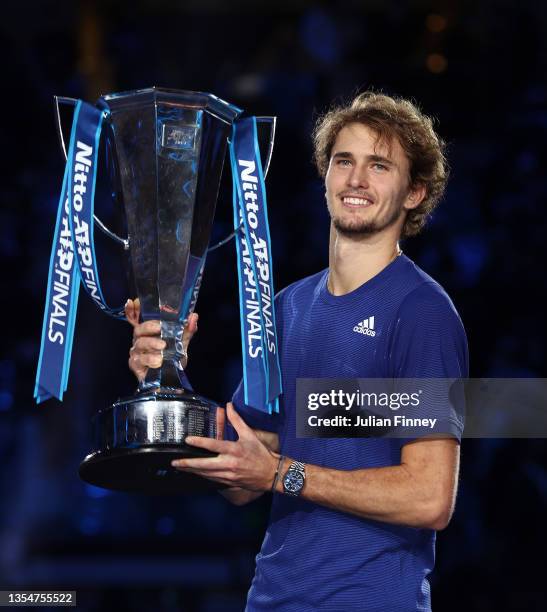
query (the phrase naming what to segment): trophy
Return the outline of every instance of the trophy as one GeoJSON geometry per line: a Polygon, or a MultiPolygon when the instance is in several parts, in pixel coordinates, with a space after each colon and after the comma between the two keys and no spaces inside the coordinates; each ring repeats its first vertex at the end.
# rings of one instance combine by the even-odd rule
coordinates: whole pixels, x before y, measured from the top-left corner
{"type": "MultiPolygon", "coordinates": [[[[128,250],[132,280],[139,298],[143,320],[160,320],[162,337],[166,344],[161,368],[150,369],[135,394],[99,411],[94,420],[95,446],[80,465],[79,474],[84,481],[103,488],[151,493],[196,491],[218,486],[204,479],[171,468],[173,458],[211,456],[209,452],[185,444],[186,435],[216,438],[217,404],[190,389],[182,372],[184,326],[196,303],[208,249],[213,221],[226,150],[236,120],[243,111],[211,94],[155,88],[105,95],[97,103],[102,115],[96,142],[98,147],[101,128],[105,139],[115,199],[124,206],[128,232],[127,239],[120,238],[95,217],[94,223],[128,250]]],[[[67,181],[78,179],[77,172],[86,172],[86,151],[78,140],[79,149],[70,168],[67,181]]],[[[79,232],[83,224],[76,216],[69,222],[80,261],[82,241],[79,232]]],[[[275,130],[275,117],[255,118],[269,124],[270,135],[264,173],[269,165],[275,130]]],[[[67,155],[60,118],[59,103],[77,102],[68,98],[56,98],[58,129],[63,149],[67,155]]],[[[88,275],[79,261],[81,280],[89,285],[88,275]]],[[[78,207],[77,195],[73,195],[75,211],[78,207]]]]}

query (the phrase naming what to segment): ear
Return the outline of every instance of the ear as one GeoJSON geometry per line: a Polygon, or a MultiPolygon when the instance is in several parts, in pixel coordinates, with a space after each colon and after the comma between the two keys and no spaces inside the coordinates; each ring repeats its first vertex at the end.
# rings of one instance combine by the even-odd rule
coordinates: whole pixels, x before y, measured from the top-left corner
{"type": "Polygon", "coordinates": [[[409,192],[403,206],[405,209],[410,210],[416,208],[422,202],[426,195],[426,188],[424,183],[419,182],[409,188],[409,192]]]}

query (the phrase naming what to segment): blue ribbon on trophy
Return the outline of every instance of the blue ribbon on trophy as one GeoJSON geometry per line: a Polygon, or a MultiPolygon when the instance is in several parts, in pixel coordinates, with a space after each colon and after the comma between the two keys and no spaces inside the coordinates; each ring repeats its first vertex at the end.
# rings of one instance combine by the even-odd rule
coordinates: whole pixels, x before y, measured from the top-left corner
{"type": "Polygon", "coordinates": [[[94,251],[93,230],[94,199],[97,165],[97,155],[103,117],[103,112],[92,106],[79,101],[76,106],[58,210],[56,227],[50,261],[49,276],[40,354],[34,395],[39,403],[53,396],[61,400],[67,388],[80,282],[98,306],[112,316],[123,317],[123,309],[111,309],[106,305],[99,281],[94,251]]]}
{"type": "MultiPolygon", "coordinates": [[[[77,100],[75,109],[51,254],[41,345],[34,395],[38,403],[53,397],[61,400],[67,388],[80,282],[99,308],[114,318],[124,318],[123,308],[110,308],[105,301],[99,280],[94,243],[94,202],[99,144],[103,123],[108,111],[77,100]]],[[[275,323],[273,278],[271,267],[272,261],[263,171],[259,152],[255,117],[240,119],[233,124],[230,148],[233,176],[234,206],[241,315],[245,400],[248,405],[258,410],[268,412],[278,411],[278,397],[282,391],[275,323]]],[[[193,311],[206,260],[189,255],[185,284],[191,284],[191,291],[184,291],[185,300],[180,312],[186,317],[193,311]]]]}
{"type": "Polygon", "coordinates": [[[234,228],[243,228],[236,240],[239,285],[245,404],[270,413],[279,411],[278,398],[282,391],[281,375],[278,352],[275,319],[271,245],[267,215],[266,190],[258,145],[256,117],[249,117],[234,123],[230,147],[234,200],[234,228]]]}

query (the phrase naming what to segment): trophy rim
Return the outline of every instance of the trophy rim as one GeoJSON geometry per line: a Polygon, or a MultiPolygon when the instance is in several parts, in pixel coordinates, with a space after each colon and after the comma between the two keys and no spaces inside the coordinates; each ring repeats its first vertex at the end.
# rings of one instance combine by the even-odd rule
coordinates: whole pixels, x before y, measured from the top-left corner
{"type": "Polygon", "coordinates": [[[160,404],[165,401],[169,402],[173,401],[183,403],[190,403],[208,409],[217,409],[221,404],[194,392],[183,388],[170,390],[163,388],[156,389],[152,388],[142,390],[131,396],[118,399],[110,405],[100,409],[95,413],[98,415],[109,412],[114,408],[125,406],[129,406],[141,403],[147,402],[160,404]]]}
{"type": "Polygon", "coordinates": [[[168,88],[154,86],[146,88],[108,93],[100,96],[99,100],[111,111],[125,107],[129,107],[141,102],[145,99],[149,98],[155,102],[174,103],[178,101],[187,105],[212,112],[221,119],[228,122],[232,122],[243,113],[242,109],[209,92],[168,88]]]}

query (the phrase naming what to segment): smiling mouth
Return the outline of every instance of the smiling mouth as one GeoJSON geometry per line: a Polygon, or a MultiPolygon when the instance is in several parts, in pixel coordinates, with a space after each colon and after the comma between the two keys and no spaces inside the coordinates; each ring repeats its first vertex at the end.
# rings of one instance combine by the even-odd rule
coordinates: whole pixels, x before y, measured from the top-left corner
{"type": "Polygon", "coordinates": [[[341,198],[344,205],[353,208],[363,208],[369,206],[373,204],[372,200],[366,198],[351,196],[345,196],[341,198]]]}

